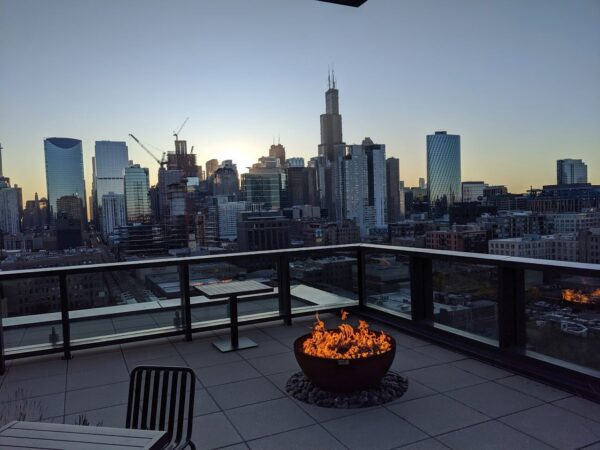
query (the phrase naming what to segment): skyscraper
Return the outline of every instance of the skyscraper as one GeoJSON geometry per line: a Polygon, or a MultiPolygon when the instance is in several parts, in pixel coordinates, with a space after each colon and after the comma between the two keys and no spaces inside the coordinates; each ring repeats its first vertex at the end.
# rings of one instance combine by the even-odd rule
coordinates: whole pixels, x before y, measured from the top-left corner
{"type": "Polygon", "coordinates": [[[557,185],[572,184],[587,183],[587,165],[580,159],[564,159],[562,160],[557,160],[557,185]]]}
{"type": "Polygon", "coordinates": [[[386,161],[387,200],[387,221],[390,223],[394,223],[399,221],[401,216],[400,193],[400,181],[399,160],[398,158],[390,157],[386,161]]]}
{"type": "Polygon", "coordinates": [[[268,210],[278,210],[285,206],[287,199],[287,182],[286,173],[280,165],[278,158],[262,157],[258,163],[253,164],[248,173],[242,175],[242,199],[250,203],[255,203],[268,210]]]}
{"type": "Polygon", "coordinates": [[[125,168],[124,173],[124,184],[125,206],[127,221],[128,224],[145,223],[149,223],[151,218],[149,192],[149,177],[148,168],[142,168],[138,163],[125,168]]]}
{"type": "Polygon", "coordinates": [[[95,156],[93,159],[93,172],[94,176],[93,183],[93,204],[94,218],[97,226],[101,226],[104,222],[102,215],[102,208],[103,196],[111,193],[124,195],[124,169],[129,166],[128,155],[128,148],[125,142],[118,141],[95,141],[95,156]]]}
{"type": "Polygon", "coordinates": [[[361,142],[368,159],[368,204],[374,209],[375,219],[374,227],[379,228],[383,228],[387,225],[385,220],[387,209],[386,198],[387,192],[386,165],[385,144],[375,144],[368,136],[361,142]]]}
{"type": "Polygon", "coordinates": [[[285,163],[286,161],[286,157],[285,147],[279,143],[276,145],[274,144],[270,146],[269,153],[269,157],[279,159],[280,164],[282,167],[285,163]]]}
{"type": "MultiPolygon", "coordinates": [[[[20,230],[19,198],[17,189],[11,187],[8,178],[2,177],[0,175],[0,233],[6,233],[12,235],[16,235],[20,230]]],[[[2,245],[2,240],[0,235],[0,249],[2,245]]]]}
{"type": "Polygon", "coordinates": [[[230,160],[226,160],[213,172],[212,177],[213,195],[222,195],[239,197],[239,178],[236,165],[230,160]]]}
{"type": "Polygon", "coordinates": [[[217,159],[211,159],[205,163],[206,171],[206,179],[209,179],[219,167],[219,163],[217,159]]]}
{"type": "Polygon", "coordinates": [[[125,202],[125,195],[111,192],[102,196],[102,228],[104,236],[108,236],[118,231],[119,228],[126,225],[127,221],[125,202]]]}
{"type": "Polygon", "coordinates": [[[53,217],[56,217],[57,207],[57,201],[60,197],[74,195],[80,198],[85,212],[86,205],[85,184],[84,178],[82,146],[81,140],[69,138],[52,137],[44,140],[44,146],[47,192],[49,205],[51,209],[53,217]]]}
{"type": "Polygon", "coordinates": [[[342,137],[342,118],[339,112],[339,94],[336,84],[335,73],[328,75],[328,89],[325,94],[326,102],[326,113],[320,116],[321,138],[321,143],[318,148],[319,161],[318,180],[323,202],[321,206],[327,208],[330,220],[342,220],[343,212],[341,180],[342,162],[345,152],[345,144],[342,137]]]}
{"type": "Polygon", "coordinates": [[[348,152],[343,164],[344,195],[343,199],[344,211],[344,218],[354,220],[360,230],[361,237],[368,235],[369,230],[374,224],[374,212],[372,208],[369,208],[368,177],[368,158],[362,145],[349,145],[348,152]]]}
{"type": "Polygon", "coordinates": [[[460,135],[448,135],[446,131],[438,131],[431,135],[427,135],[427,186],[430,205],[430,209],[438,215],[447,213],[448,206],[461,199],[461,170],[460,147],[460,135]]]}
{"type": "Polygon", "coordinates": [[[367,236],[374,228],[384,228],[386,224],[386,193],[387,195],[385,145],[373,143],[371,139],[367,137],[363,141],[361,145],[351,145],[347,147],[347,154],[343,161],[342,185],[344,213],[343,219],[353,219],[359,227],[362,236],[367,236]]]}
{"type": "Polygon", "coordinates": [[[196,165],[196,155],[192,153],[187,153],[187,141],[183,140],[175,140],[175,152],[171,151],[167,153],[167,170],[179,170],[183,171],[185,177],[199,177],[199,171],[196,165]]]}

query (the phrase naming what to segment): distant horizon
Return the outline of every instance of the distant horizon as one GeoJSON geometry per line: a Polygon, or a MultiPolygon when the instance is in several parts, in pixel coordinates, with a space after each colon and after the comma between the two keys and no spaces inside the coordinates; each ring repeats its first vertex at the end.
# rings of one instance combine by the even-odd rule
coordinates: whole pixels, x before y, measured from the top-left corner
{"type": "Polygon", "coordinates": [[[426,135],[442,130],[461,136],[462,180],[506,185],[510,192],[518,193],[556,183],[556,159],[582,159],[588,166],[588,182],[600,184],[600,108],[600,26],[600,3],[590,0],[569,4],[555,0],[473,2],[458,0],[450,6],[441,0],[408,1],[384,0],[368,2],[358,9],[313,1],[285,2],[274,0],[199,2],[181,0],[167,4],[142,1],[83,3],[73,0],[58,0],[49,4],[25,0],[0,0],[0,52],[2,56],[0,126],[4,174],[23,189],[23,201],[47,196],[44,166],[43,139],[62,136],[82,140],[87,196],[91,191],[91,163],[95,140],[127,141],[130,160],[150,169],[151,183],[156,184],[158,165],[127,135],[132,132],[159,157],[161,152],[174,150],[172,133],[190,116],[179,138],[194,146],[199,165],[213,158],[234,160],[240,173],[265,154],[278,135],[288,157],[302,157],[307,161],[318,153],[320,114],[324,113],[328,66],[335,67],[345,143],[360,143],[365,136],[386,145],[386,157],[400,158],[400,177],[407,187],[418,186],[418,178],[426,178],[426,135]]]}

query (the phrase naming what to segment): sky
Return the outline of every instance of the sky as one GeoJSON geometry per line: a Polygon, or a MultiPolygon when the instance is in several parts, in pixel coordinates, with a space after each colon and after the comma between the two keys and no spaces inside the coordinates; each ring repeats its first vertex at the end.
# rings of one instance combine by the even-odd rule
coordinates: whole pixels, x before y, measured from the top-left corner
{"type": "Polygon", "coordinates": [[[36,191],[46,196],[43,139],[54,136],[78,138],[83,141],[86,184],[91,187],[91,162],[95,140],[127,140],[130,159],[151,169],[151,182],[155,182],[158,166],[127,134],[132,133],[157,153],[174,148],[172,132],[190,117],[179,137],[195,148],[199,164],[213,158],[234,160],[242,172],[265,153],[278,136],[288,156],[316,157],[320,136],[319,115],[324,113],[328,66],[334,66],[339,88],[344,140],[349,144],[361,142],[365,135],[386,146],[386,154],[400,159],[401,178],[410,187],[426,176],[426,135],[441,129],[461,136],[462,179],[507,185],[513,193],[555,182],[557,158],[582,158],[588,165],[588,181],[600,184],[600,0],[370,0],[358,9],[308,0],[0,0],[0,142],[3,146],[4,175],[23,188],[24,199],[31,199],[36,191]]]}

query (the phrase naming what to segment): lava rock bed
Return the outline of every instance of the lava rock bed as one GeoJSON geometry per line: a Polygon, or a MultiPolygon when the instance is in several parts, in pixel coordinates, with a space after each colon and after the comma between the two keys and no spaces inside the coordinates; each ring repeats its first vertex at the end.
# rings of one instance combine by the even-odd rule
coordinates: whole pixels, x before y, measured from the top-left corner
{"type": "Polygon", "coordinates": [[[397,373],[389,370],[379,385],[368,389],[347,393],[337,393],[324,390],[316,386],[301,372],[296,373],[289,378],[286,384],[286,391],[296,399],[307,403],[322,407],[344,409],[364,408],[383,404],[394,400],[402,396],[406,391],[408,387],[408,380],[402,377],[397,373]]]}

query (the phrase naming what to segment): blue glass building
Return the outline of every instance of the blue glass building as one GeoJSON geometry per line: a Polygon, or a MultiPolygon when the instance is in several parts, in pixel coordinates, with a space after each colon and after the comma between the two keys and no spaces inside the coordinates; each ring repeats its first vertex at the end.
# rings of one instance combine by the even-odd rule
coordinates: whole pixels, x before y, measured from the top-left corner
{"type": "Polygon", "coordinates": [[[78,196],[82,202],[85,211],[86,207],[86,200],[84,176],[82,148],[82,141],[77,139],[52,137],[44,140],[44,147],[48,203],[54,218],[56,215],[57,201],[60,197],[74,195],[78,196]]]}
{"type": "Polygon", "coordinates": [[[432,135],[427,135],[427,177],[429,201],[431,209],[446,214],[448,206],[461,200],[461,170],[460,147],[460,135],[448,135],[446,131],[439,131],[432,135]]]}

